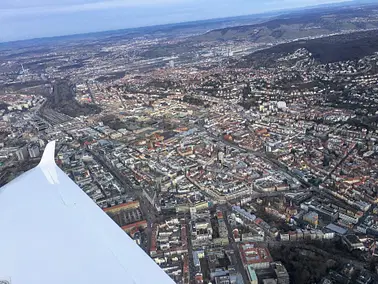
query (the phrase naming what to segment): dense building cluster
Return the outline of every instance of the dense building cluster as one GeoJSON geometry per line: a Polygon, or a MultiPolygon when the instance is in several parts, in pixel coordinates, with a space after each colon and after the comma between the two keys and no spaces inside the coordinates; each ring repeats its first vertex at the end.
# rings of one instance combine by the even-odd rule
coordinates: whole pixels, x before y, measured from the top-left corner
{"type": "MultiPolygon", "coordinates": [[[[217,47],[212,40],[194,50],[170,56],[143,57],[157,47],[184,43],[184,39],[150,38],[137,38],[106,44],[101,48],[102,56],[92,56],[98,52],[90,47],[86,56],[76,46],[70,46],[70,59],[62,61],[59,56],[68,50],[62,48],[55,54],[34,55],[30,60],[22,55],[2,66],[0,79],[7,86],[1,95],[0,114],[0,185],[4,184],[38,163],[47,141],[57,140],[56,162],[84,192],[106,212],[177,283],[283,283],[353,283],[376,283],[378,220],[378,148],[377,105],[378,57],[375,52],[357,59],[324,62],[305,47],[291,49],[284,45],[258,51],[250,57],[240,57],[250,52],[273,44],[226,41],[217,47]],[[293,252],[297,247],[306,251],[298,259],[317,257],[329,258],[322,274],[311,276],[310,266],[280,255],[279,250],[293,252]],[[32,66],[38,55],[42,61],[49,55],[58,65],[45,64],[45,70],[23,68],[18,73],[14,71],[17,61],[32,66]],[[67,99],[64,108],[54,100],[61,95],[67,99]],[[81,110],[77,115],[72,115],[71,110],[81,110]],[[41,79],[38,89],[33,83],[41,79]]],[[[342,39],[358,37],[344,29],[342,39]]],[[[330,34],[305,37],[307,43],[312,39],[330,34]]],[[[338,42],[340,38],[328,37],[329,42],[338,42]]],[[[274,44],[289,42],[276,40],[274,44]]]]}

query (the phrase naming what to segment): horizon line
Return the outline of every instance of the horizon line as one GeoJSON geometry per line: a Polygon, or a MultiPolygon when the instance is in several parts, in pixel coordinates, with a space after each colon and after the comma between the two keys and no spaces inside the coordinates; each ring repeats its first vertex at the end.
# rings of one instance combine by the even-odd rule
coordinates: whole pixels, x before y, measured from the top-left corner
{"type": "Polygon", "coordinates": [[[346,0],[344,1],[325,4],[313,5],[294,8],[288,9],[279,9],[273,10],[257,13],[236,15],[236,16],[221,17],[211,18],[206,18],[198,20],[190,21],[176,22],[172,22],[163,24],[149,25],[143,25],[135,27],[128,27],[117,29],[104,30],[74,33],[51,36],[34,37],[17,40],[4,41],[0,41],[0,46],[3,45],[21,43],[26,43],[30,41],[41,40],[47,40],[73,37],[94,35],[97,34],[109,32],[117,32],[157,27],[163,27],[173,25],[187,24],[210,21],[221,20],[226,20],[228,19],[245,17],[260,16],[272,14],[271,16],[280,16],[280,13],[288,13],[296,11],[305,10],[324,8],[340,7],[347,4],[367,5],[377,3],[372,0],[370,3],[358,3],[358,0],[346,0]]]}

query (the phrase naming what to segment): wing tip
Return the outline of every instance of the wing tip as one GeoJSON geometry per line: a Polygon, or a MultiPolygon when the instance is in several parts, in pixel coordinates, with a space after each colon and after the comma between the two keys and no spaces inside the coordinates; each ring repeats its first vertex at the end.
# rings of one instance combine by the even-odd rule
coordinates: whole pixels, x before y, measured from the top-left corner
{"type": "Polygon", "coordinates": [[[51,141],[47,144],[45,149],[41,160],[39,164],[40,165],[55,165],[55,147],[56,141],[54,140],[55,141],[51,141]]]}

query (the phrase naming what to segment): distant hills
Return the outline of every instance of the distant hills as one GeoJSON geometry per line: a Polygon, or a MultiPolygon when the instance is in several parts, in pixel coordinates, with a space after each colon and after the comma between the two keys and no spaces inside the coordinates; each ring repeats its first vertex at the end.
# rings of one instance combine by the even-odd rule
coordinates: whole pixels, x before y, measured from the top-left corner
{"type": "Polygon", "coordinates": [[[242,60],[237,63],[240,67],[261,66],[268,67],[275,66],[277,59],[290,53],[292,53],[301,48],[305,48],[311,53],[313,58],[318,62],[323,64],[333,62],[353,60],[358,60],[366,56],[371,55],[378,51],[378,35],[376,31],[366,31],[364,32],[358,32],[310,40],[296,41],[278,45],[267,49],[261,50],[244,57],[242,60]]]}
{"type": "Polygon", "coordinates": [[[216,45],[217,42],[230,44],[237,43],[235,44],[245,43],[250,46],[250,51],[288,42],[298,39],[308,39],[355,31],[360,31],[378,29],[378,19],[376,15],[378,12],[378,5],[369,6],[343,5],[337,6],[322,6],[317,8],[305,10],[297,10],[269,17],[264,20],[261,18],[259,23],[231,26],[223,28],[214,29],[198,36],[193,36],[181,42],[174,44],[154,46],[144,51],[141,56],[147,58],[167,57],[176,54],[194,53],[199,50],[198,46],[207,46],[216,45]],[[252,47],[251,42],[257,45],[252,47]]]}
{"type": "Polygon", "coordinates": [[[151,36],[153,37],[161,35],[174,37],[178,35],[181,36],[189,36],[195,34],[200,34],[212,30],[220,29],[224,27],[234,27],[244,25],[249,25],[261,22],[275,17],[279,17],[284,14],[290,16],[299,13],[303,14],[304,11],[310,11],[322,9],[333,8],[333,9],[348,6],[359,6],[369,4],[377,4],[377,0],[354,0],[349,1],[305,7],[296,9],[280,10],[255,14],[221,18],[207,19],[195,21],[149,26],[133,28],[129,28],[99,32],[92,32],[81,34],[64,35],[60,36],[30,39],[11,42],[0,42],[0,50],[4,49],[25,47],[45,45],[46,46],[59,43],[64,45],[68,43],[80,41],[100,40],[107,41],[123,39],[130,39],[142,36],[151,36]]]}
{"type": "Polygon", "coordinates": [[[348,8],[342,7],[325,7],[314,9],[294,12],[282,15],[263,23],[216,29],[192,39],[196,41],[248,41],[258,43],[278,43],[293,40],[298,38],[315,37],[321,35],[327,35],[347,31],[371,29],[378,28],[378,20],[375,16],[374,11],[371,7],[364,7],[357,8],[353,6],[348,8]]]}
{"type": "Polygon", "coordinates": [[[351,2],[354,2],[352,3],[363,4],[375,4],[378,2],[375,0],[355,0],[351,2]]]}

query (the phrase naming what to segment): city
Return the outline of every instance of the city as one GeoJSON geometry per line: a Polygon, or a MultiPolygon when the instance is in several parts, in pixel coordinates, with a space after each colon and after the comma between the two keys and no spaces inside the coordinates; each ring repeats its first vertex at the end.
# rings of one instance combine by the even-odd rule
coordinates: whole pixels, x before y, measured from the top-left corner
{"type": "Polygon", "coordinates": [[[199,33],[194,24],[189,29],[166,27],[122,34],[119,30],[112,36],[50,39],[43,44],[14,43],[0,44],[0,187],[38,164],[48,141],[57,141],[55,159],[58,166],[177,283],[277,283],[362,283],[378,283],[378,115],[378,4],[370,5],[344,8],[315,9],[301,17],[265,19],[264,23],[245,18],[239,26],[218,27],[199,33]]]}

